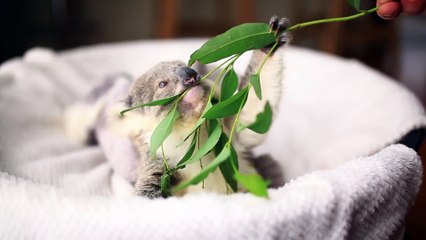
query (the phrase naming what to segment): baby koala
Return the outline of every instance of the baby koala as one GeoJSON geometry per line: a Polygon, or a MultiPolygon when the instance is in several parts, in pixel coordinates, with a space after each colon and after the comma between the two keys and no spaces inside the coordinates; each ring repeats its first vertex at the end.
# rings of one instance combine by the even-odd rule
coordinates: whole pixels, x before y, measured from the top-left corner
{"type": "MultiPolygon", "coordinates": [[[[164,170],[163,163],[163,150],[170,167],[175,167],[185,154],[191,142],[191,138],[182,143],[202,114],[207,102],[210,91],[209,80],[200,81],[200,74],[195,70],[186,66],[185,62],[177,61],[159,63],[133,82],[124,78],[107,81],[101,86],[94,89],[91,102],[79,104],[68,111],[66,118],[66,126],[69,133],[75,138],[86,141],[91,131],[94,135],[116,173],[124,178],[133,185],[136,195],[152,198],[162,197],[160,186],[160,180],[164,170]],[[154,130],[170,111],[172,105],[143,107],[127,112],[124,116],[120,116],[119,112],[124,109],[182,93],[187,91],[176,107],[180,115],[176,122],[170,135],[163,143],[163,148],[159,148],[154,156],[149,151],[150,138],[154,130]],[[82,114],[87,119],[81,120],[82,114]]],[[[245,105],[240,115],[240,122],[245,125],[249,125],[255,121],[257,114],[263,111],[266,101],[270,103],[272,110],[276,113],[281,96],[283,70],[282,55],[282,48],[278,47],[266,63],[261,73],[261,79],[263,99],[259,101],[252,88],[245,105]]],[[[265,134],[260,134],[247,129],[235,133],[232,143],[238,155],[240,172],[251,173],[256,172],[255,165],[251,156],[251,149],[261,143],[265,139],[265,134]]],[[[206,190],[221,193],[227,193],[228,187],[220,170],[216,169],[200,184],[191,186],[175,195],[206,190]]],[[[214,159],[216,155],[212,152],[202,158],[200,162],[195,162],[176,172],[172,179],[172,187],[193,177],[214,159]]],[[[269,51],[270,46],[260,50],[254,50],[244,77],[240,77],[239,89],[244,88],[249,82],[249,76],[257,70],[269,51]]],[[[287,27],[288,20],[273,16],[270,23],[272,29],[281,31],[287,27]]],[[[223,131],[228,134],[232,128],[233,116],[223,120],[223,131]]],[[[207,137],[207,133],[203,124],[199,137],[202,143],[207,137]]],[[[285,44],[290,38],[285,32],[280,38],[280,45],[285,44]]],[[[260,165],[267,165],[274,169],[268,172],[276,172],[277,165],[264,162],[260,165]]],[[[260,175],[265,175],[263,169],[259,169],[260,175]]]]}

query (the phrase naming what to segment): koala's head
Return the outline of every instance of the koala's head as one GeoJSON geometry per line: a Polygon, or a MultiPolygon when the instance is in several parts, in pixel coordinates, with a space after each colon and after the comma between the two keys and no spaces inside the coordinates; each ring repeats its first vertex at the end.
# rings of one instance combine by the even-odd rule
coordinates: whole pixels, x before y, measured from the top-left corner
{"type": "MultiPolygon", "coordinates": [[[[147,103],[156,100],[162,99],[176,95],[188,89],[189,89],[178,105],[178,109],[182,118],[198,118],[201,114],[206,102],[207,98],[206,99],[207,92],[204,87],[200,85],[200,76],[194,69],[187,67],[182,61],[175,61],[171,62],[163,62],[155,66],[136,80],[130,90],[127,103],[129,107],[138,105],[142,103],[147,103]]],[[[171,103],[165,106],[145,107],[138,109],[142,114],[152,116],[161,117],[167,114],[171,107],[171,103]]]]}

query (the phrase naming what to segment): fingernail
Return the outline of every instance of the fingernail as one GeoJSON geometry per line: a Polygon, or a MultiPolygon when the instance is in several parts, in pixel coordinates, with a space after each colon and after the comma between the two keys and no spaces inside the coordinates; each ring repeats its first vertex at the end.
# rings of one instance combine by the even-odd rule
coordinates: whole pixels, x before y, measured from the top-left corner
{"type": "Polygon", "coordinates": [[[394,14],[389,14],[391,15],[380,15],[383,19],[388,20],[394,19],[396,17],[392,15],[394,14]]]}

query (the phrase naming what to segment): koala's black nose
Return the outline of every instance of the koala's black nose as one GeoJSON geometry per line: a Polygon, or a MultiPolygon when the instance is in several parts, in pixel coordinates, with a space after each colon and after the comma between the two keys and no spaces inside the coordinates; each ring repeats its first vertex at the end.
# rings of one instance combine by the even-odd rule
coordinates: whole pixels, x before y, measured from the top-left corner
{"type": "Polygon", "coordinates": [[[186,87],[190,87],[196,85],[200,80],[200,76],[194,69],[187,67],[179,67],[176,71],[176,73],[180,79],[181,79],[184,86],[186,87]]]}

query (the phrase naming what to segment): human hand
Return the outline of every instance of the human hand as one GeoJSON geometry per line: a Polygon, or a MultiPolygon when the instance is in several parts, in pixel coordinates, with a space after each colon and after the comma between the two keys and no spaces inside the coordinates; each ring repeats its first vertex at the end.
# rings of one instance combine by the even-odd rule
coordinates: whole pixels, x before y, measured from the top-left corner
{"type": "Polygon", "coordinates": [[[394,18],[398,17],[400,13],[403,13],[409,15],[418,15],[425,11],[426,5],[426,0],[399,0],[401,1],[395,0],[377,0],[377,1],[376,5],[380,8],[378,8],[377,13],[380,17],[386,20],[394,19],[394,18]]]}

